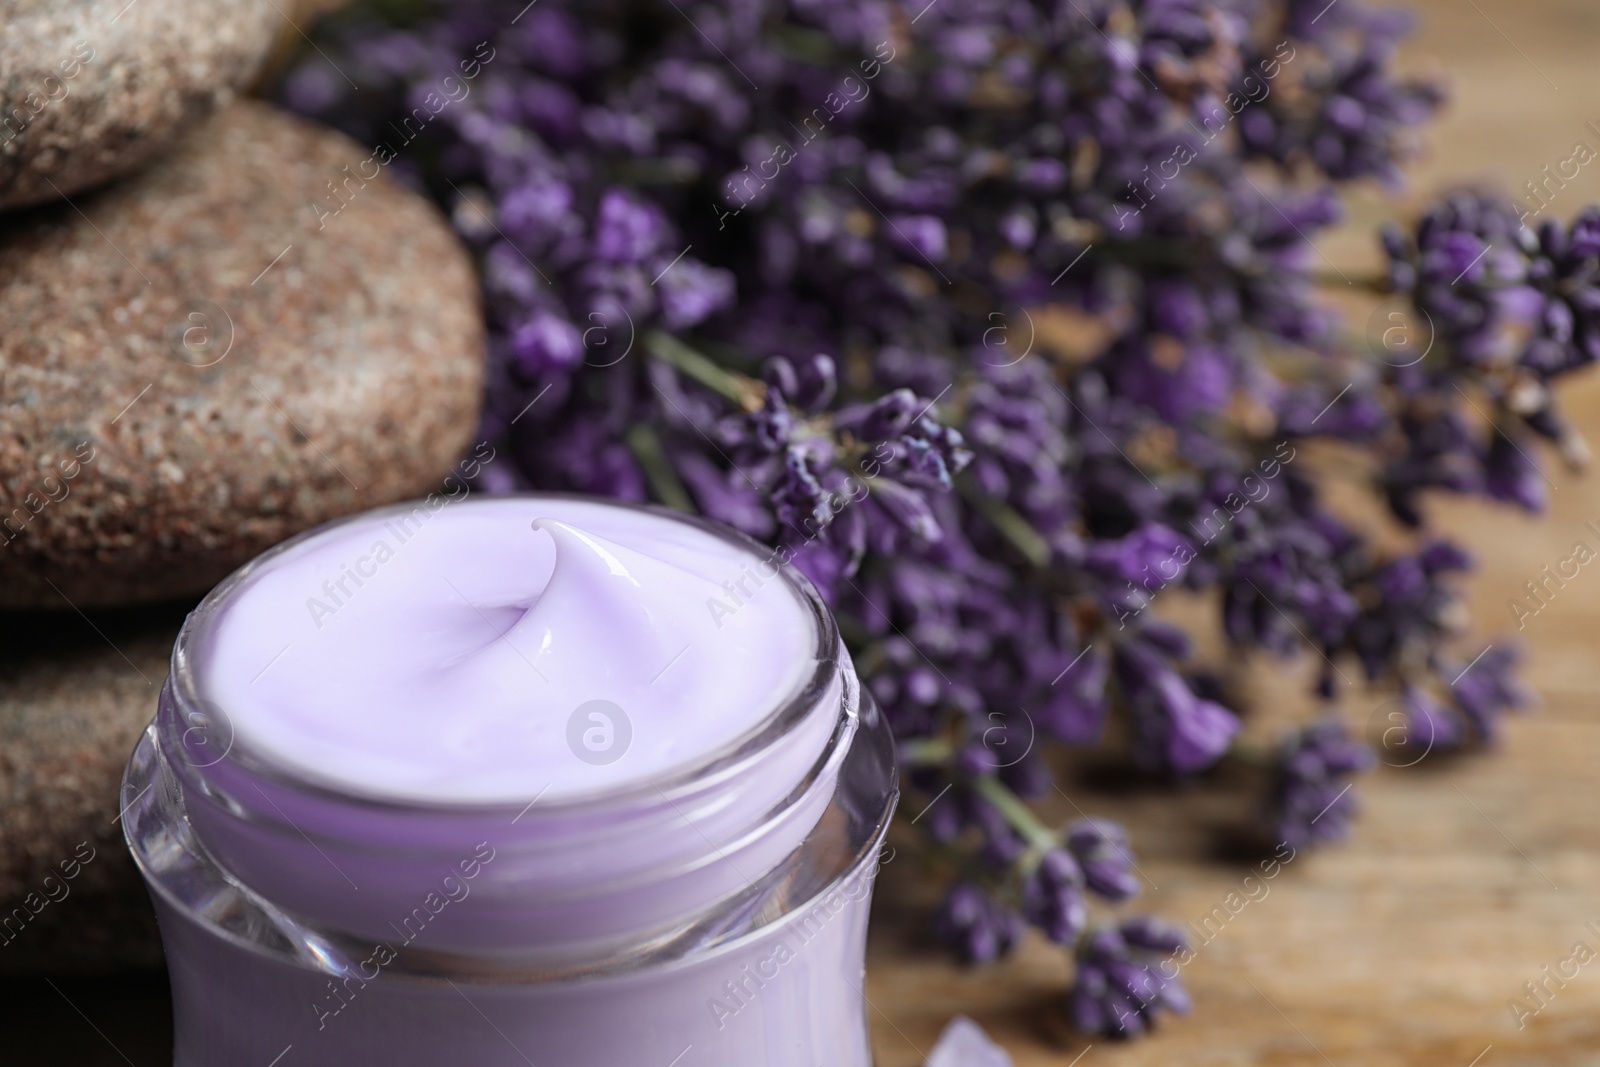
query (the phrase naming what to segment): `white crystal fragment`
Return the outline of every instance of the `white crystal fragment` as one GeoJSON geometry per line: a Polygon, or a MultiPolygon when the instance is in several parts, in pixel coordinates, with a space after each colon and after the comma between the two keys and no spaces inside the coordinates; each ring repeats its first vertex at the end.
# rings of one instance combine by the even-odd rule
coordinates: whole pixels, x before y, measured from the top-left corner
{"type": "Polygon", "coordinates": [[[955,1016],[947,1026],[926,1063],[926,1067],[1013,1067],[1013,1062],[1009,1054],[991,1039],[978,1024],[964,1016],[955,1016]]]}

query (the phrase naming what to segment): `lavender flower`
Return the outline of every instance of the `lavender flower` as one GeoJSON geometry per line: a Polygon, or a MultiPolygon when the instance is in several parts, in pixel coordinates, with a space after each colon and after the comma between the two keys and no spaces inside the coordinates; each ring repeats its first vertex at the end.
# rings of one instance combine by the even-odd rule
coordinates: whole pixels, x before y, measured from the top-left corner
{"type": "MultiPolygon", "coordinates": [[[[656,0],[461,0],[336,14],[282,86],[285,101],[393,154],[392,170],[432,194],[480,258],[491,352],[483,431],[512,461],[484,474],[486,488],[583,491],[697,510],[767,541],[823,591],[906,755],[908,787],[938,801],[919,822],[964,871],[935,925],[969,959],[1000,955],[1028,920],[1057,942],[1084,941],[1071,1010],[1087,1031],[1129,1034],[1184,998],[1175,983],[1139,976],[1174,940],[1134,921],[1084,940],[1088,914],[1137,891],[1125,836],[1105,823],[1050,828],[1024,802],[1053,783],[1044,747],[1129,737],[1138,761],[1165,774],[1194,775],[1229,757],[1240,725],[1227,687],[1191,661],[1187,637],[1152,610],[1179,591],[1211,597],[1227,640],[1289,657],[1315,648],[1324,698],[1348,663],[1405,692],[1411,735],[1457,744],[1490,737],[1500,712],[1522,701],[1501,651],[1460,672],[1462,554],[1420,535],[1415,551],[1388,556],[1324,505],[1317,471],[1295,457],[1308,438],[1336,437],[1376,459],[1389,508],[1402,524],[1425,529],[1428,491],[1466,492],[1534,509],[1543,502],[1545,443],[1576,464],[1587,448],[1556,407],[1553,382],[1600,357],[1600,211],[1530,230],[1508,205],[1466,193],[1383,235],[1388,287],[1432,333],[1411,353],[1348,351],[1317,291],[1315,237],[1340,217],[1337,183],[1368,175],[1392,181],[1440,93],[1390,66],[1406,19],[1348,0],[1175,0],[927,4],[914,0],[706,0],[690,20],[656,0]],[[419,127],[417,105],[448,76],[467,91],[419,127]]],[[[1354,755],[1318,725],[1294,741],[1274,784],[1275,817],[1304,838],[1343,826],[1354,755]]]]}
{"type": "Polygon", "coordinates": [[[1197,696],[1190,685],[1174,668],[1170,656],[1147,641],[1125,641],[1118,649],[1118,672],[1124,692],[1132,704],[1143,741],[1142,757],[1147,764],[1167,767],[1181,774],[1202,770],[1216,762],[1226,751],[1239,726],[1238,718],[1217,702],[1197,696]]]}
{"type": "Polygon", "coordinates": [[[1276,839],[1297,849],[1344,838],[1357,805],[1348,779],[1371,766],[1375,757],[1365,745],[1351,738],[1338,719],[1326,719],[1302,729],[1284,741],[1277,755],[1267,812],[1276,839]]]}
{"type": "Polygon", "coordinates": [[[1086,1034],[1125,1038],[1142,1034],[1165,1010],[1187,1015],[1192,1003],[1176,976],[1175,967],[1167,974],[1166,958],[1186,948],[1181,935],[1171,926],[1146,919],[1132,919],[1117,927],[1105,927],[1087,939],[1078,954],[1078,973],[1068,996],[1068,1013],[1075,1027],[1086,1034]]]}
{"type": "MultiPolygon", "coordinates": [[[[1504,710],[1526,707],[1528,698],[1511,673],[1519,657],[1514,649],[1503,647],[1488,648],[1473,662],[1463,664],[1455,675],[1450,690],[1456,706],[1466,718],[1478,736],[1487,741],[1494,740],[1499,735],[1499,717],[1504,710]]],[[[1447,672],[1455,668],[1451,665],[1446,667],[1447,672]]]]}
{"type": "Polygon", "coordinates": [[[1021,933],[1021,922],[1015,913],[994,903],[978,887],[966,882],[958,882],[950,889],[933,921],[934,934],[949,944],[967,963],[988,962],[1008,953],[1021,933]]]}
{"type": "Polygon", "coordinates": [[[1085,874],[1071,854],[1061,850],[1051,850],[1042,857],[1037,867],[1023,882],[1023,913],[1029,923],[1041,929],[1049,939],[1059,944],[1073,945],[1087,922],[1087,904],[1084,894],[1085,874]]]}
{"type": "Polygon", "coordinates": [[[1139,892],[1140,882],[1133,872],[1134,861],[1126,835],[1119,825],[1100,820],[1086,819],[1072,825],[1066,834],[1068,847],[1081,868],[1086,885],[1094,893],[1110,901],[1119,902],[1132,898],[1139,892]]]}
{"type": "Polygon", "coordinates": [[[1403,692],[1401,701],[1405,722],[1405,730],[1397,737],[1396,746],[1404,753],[1415,753],[1418,760],[1433,751],[1447,751],[1456,747],[1461,743],[1464,731],[1460,720],[1450,713],[1449,708],[1424,689],[1409,686],[1403,692]]]}
{"type": "Polygon", "coordinates": [[[1538,436],[1555,441],[1568,464],[1581,465],[1589,455],[1587,445],[1561,417],[1547,383],[1600,358],[1596,313],[1600,311],[1600,216],[1587,209],[1568,227],[1549,219],[1534,232],[1510,205],[1494,197],[1463,192],[1426,213],[1411,236],[1391,227],[1384,235],[1391,287],[1409,296],[1435,335],[1435,358],[1395,369],[1390,377],[1407,404],[1402,423],[1409,447],[1387,472],[1388,490],[1398,516],[1414,525],[1421,520],[1413,501],[1419,489],[1437,486],[1513,502],[1533,512],[1543,508],[1548,481],[1536,460],[1538,436]],[[1484,434],[1470,428],[1484,401],[1492,414],[1493,426],[1484,434]]]}

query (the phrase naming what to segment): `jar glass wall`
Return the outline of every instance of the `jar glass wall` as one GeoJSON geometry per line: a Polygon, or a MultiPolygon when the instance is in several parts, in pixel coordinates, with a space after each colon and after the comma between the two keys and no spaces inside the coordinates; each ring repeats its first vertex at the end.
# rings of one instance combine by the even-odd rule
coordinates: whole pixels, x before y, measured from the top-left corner
{"type": "MultiPolygon", "coordinates": [[[[156,903],[173,983],[179,1067],[280,1061],[291,1064],[536,1064],[572,1067],[666,1064],[868,1067],[862,980],[866,916],[878,850],[896,795],[892,745],[882,716],[861,689],[830,616],[809,584],[785,566],[776,573],[813,619],[807,678],[781,707],[752,710],[749,730],[656,781],[522,805],[384,800],[304,777],[252,750],[208,692],[205,651],[213,628],[255,572],[326,529],[281,545],[225,582],[196,610],[180,636],[158,715],[133,755],[124,784],[125,832],[156,903]]],[[[672,515],[757,560],[771,557],[759,545],[712,525],[672,515]]]]}

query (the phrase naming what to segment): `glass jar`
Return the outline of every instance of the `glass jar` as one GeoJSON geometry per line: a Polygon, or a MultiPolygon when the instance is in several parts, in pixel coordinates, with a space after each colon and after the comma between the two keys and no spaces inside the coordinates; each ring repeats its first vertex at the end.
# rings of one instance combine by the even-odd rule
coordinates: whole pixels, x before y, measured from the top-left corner
{"type": "MultiPolygon", "coordinates": [[[[402,803],[315,783],[250,751],[222,709],[205,699],[204,648],[220,616],[255,571],[329,526],[282,544],[226,579],[191,615],[178,638],[157,714],[132,756],[123,785],[124,831],[155,902],[173,986],[177,1067],[382,1064],[409,1067],[467,1063],[479,1067],[870,1067],[862,978],[867,911],[882,838],[898,794],[888,725],[857,679],[833,620],[810,583],[754,542],[714,524],[673,514],[771,567],[809,609],[815,646],[795,650],[816,668],[784,706],[762,711],[738,740],[657,781],[589,796],[515,804],[402,803]]],[[[405,506],[331,525],[405,512],[405,506]]]]}

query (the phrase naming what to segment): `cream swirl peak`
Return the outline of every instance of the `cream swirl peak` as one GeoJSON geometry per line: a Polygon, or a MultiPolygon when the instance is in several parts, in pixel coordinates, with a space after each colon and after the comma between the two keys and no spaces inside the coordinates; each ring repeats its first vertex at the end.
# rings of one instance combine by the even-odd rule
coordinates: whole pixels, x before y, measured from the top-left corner
{"type": "Polygon", "coordinates": [[[810,610],[789,583],[749,578],[772,571],[754,552],[668,514],[574,499],[512,497],[377,513],[315,532],[250,573],[210,628],[202,647],[204,698],[223,710],[241,752],[342,793],[426,804],[501,803],[596,794],[654,781],[686,769],[754,732],[800,690],[818,666],[814,657],[795,653],[816,643],[810,610]],[[731,611],[725,582],[743,578],[743,595],[731,611]]]}

